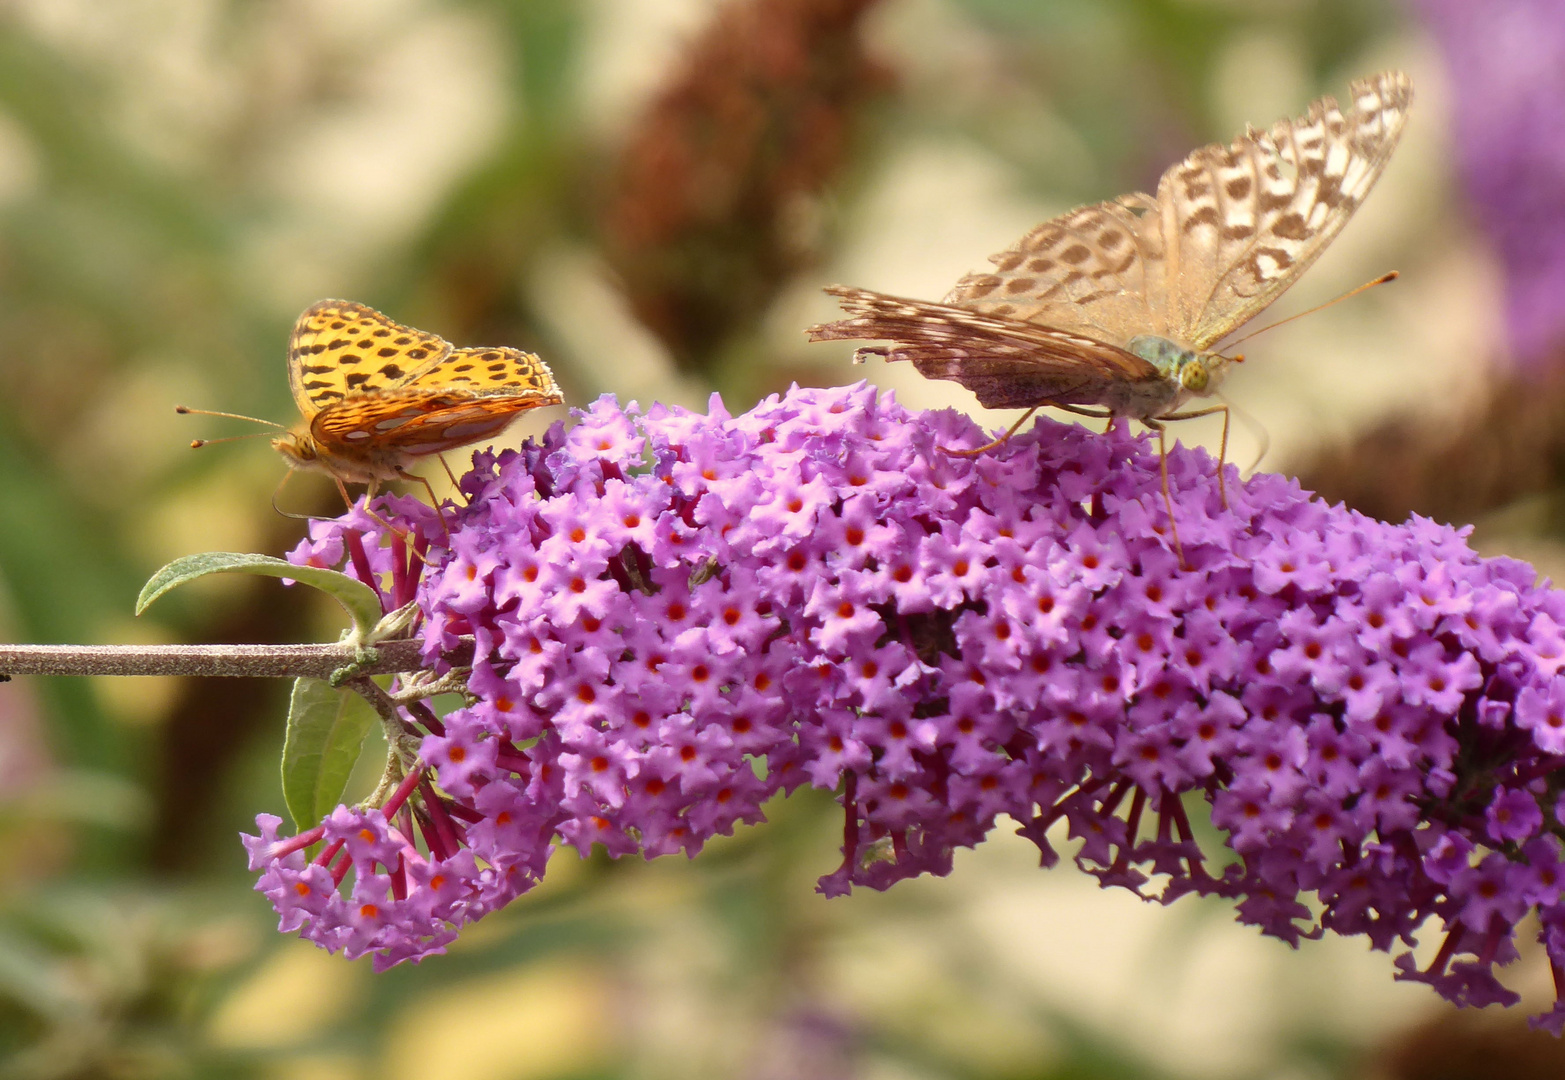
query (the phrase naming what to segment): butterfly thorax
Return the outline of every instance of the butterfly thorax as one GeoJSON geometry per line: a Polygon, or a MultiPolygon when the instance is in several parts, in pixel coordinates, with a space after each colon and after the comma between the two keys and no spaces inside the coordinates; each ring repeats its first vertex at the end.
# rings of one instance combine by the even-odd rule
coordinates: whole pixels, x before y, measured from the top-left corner
{"type": "Polygon", "coordinates": [[[1214,352],[1203,352],[1188,348],[1170,339],[1156,335],[1137,335],[1127,343],[1126,350],[1148,361],[1158,369],[1171,389],[1178,388],[1159,413],[1175,410],[1188,398],[1209,396],[1215,393],[1226,373],[1230,358],[1214,352]]]}

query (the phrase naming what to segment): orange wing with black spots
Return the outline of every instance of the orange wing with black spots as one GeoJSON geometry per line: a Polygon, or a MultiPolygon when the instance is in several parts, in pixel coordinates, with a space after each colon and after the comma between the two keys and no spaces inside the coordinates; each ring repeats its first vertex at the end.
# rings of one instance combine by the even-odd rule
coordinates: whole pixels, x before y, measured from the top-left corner
{"type": "Polygon", "coordinates": [[[401,386],[436,366],[453,348],[438,336],[395,323],[374,309],[351,301],[324,300],[307,309],[297,321],[289,344],[289,381],[297,406],[306,419],[312,419],[317,412],[351,397],[401,386]]]}
{"type": "Polygon", "coordinates": [[[318,443],[327,445],[378,446],[412,456],[441,452],[500,432],[521,411],[563,401],[548,368],[536,355],[508,348],[456,349],[392,388],[354,393],[322,409],[312,420],[311,430],[318,443]]]}
{"type": "Polygon", "coordinates": [[[348,301],[330,300],[315,304],[302,315],[294,329],[289,352],[290,384],[305,423],[277,447],[297,466],[322,468],[342,479],[389,479],[401,474],[408,459],[451,449],[500,433],[522,410],[563,402],[548,366],[536,355],[505,347],[455,349],[441,337],[397,324],[369,307],[348,301]]]}

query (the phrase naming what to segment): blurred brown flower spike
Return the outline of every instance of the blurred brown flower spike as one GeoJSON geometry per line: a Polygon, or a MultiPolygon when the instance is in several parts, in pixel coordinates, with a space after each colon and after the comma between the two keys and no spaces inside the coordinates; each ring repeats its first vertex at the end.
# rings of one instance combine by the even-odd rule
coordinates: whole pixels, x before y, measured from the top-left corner
{"type": "Polygon", "coordinates": [[[637,124],[615,170],[601,224],[604,247],[638,318],[666,344],[683,370],[708,372],[729,340],[755,324],[788,276],[813,260],[815,241],[801,225],[802,211],[845,164],[856,111],[889,83],[889,74],[866,55],[858,37],[859,24],[877,0],[748,0],[723,7],[637,124]]]}

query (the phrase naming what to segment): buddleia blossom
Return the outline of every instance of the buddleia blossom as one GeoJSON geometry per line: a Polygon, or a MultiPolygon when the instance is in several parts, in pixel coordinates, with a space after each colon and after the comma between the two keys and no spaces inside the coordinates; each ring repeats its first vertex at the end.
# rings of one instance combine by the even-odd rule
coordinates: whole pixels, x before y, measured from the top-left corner
{"type": "MultiPolygon", "coordinates": [[[[380,514],[431,544],[417,590],[425,655],[434,670],[471,639],[470,703],[443,717],[415,710],[424,766],[383,809],[339,809],[311,839],[279,840],[269,819],[250,851],[286,928],[387,964],[441,949],[456,929],[536,883],[554,844],[640,856],[698,852],[708,839],[761,819],[765,799],[805,784],[835,792],[846,814],[842,862],[819,881],[828,896],[950,870],[954,851],[977,843],[1007,814],[1053,865],[1062,822],[1077,865],[1110,884],[1167,902],[1189,892],[1230,898],[1241,920],[1293,944],[1332,930],[1395,951],[1398,977],[1426,982],[1457,1003],[1514,1002],[1492,971],[1513,957],[1516,924],[1535,911],[1557,978],[1565,961],[1561,850],[1565,738],[1565,600],[1519,561],[1478,558],[1460,531],[1419,518],[1393,526],[1321,503],[1281,476],[1227,477],[1225,508],[1210,456],[1176,448],[1167,461],[1185,564],[1174,554],[1155,447],[1119,429],[1102,434],[1046,422],[975,458],[944,453],[985,437],[955,413],[912,414],[863,386],[791,392],[738,417],[653,406],[644,416],[604,399],[536,447],[476,458],[445,536],[432,513],[409,500],[381,502],[380,514]],[[1433,964],[1419,968],[1408,950],[1430,917],[1445,936],[1433,964]],[[1197,845],[1191,811],[1209,815],[1230,851],[1214,855],[1197,845]],[[330,858],[305,862],[302,847],[320,838],[338,846],[330,858]]],[[[399,564],[363,515],[317,527],[296,560],[339,562],[387,580],[399,564]]]]}
{"type": "Polygon", "coordinates": [[[1437,39],[1449,67],[1456,159],[1476,216],[1495,245],[1506,275],[1506,317],[1512,348],[1522,361],[1551,361],[1565,341],[1565,144],[1559,133],[1565,129],[1565,21],[1555,0],[1515,0],[1502,4],[1476,4],[1461,0],[1415,0],[1414,4],[1437,39]]]}

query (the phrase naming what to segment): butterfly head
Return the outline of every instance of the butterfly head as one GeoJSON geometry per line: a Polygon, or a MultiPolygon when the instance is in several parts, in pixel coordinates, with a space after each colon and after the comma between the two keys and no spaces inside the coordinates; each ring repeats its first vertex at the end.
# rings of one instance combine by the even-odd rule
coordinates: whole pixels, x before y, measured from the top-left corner
{"type": "Polygon", "coordinates": [[[270,440],[271,444],[283,457],[291,469],[323,472],[340,481],[366,483],[396,479],[404,476],[402,456],[394,450],[350,444],[337,444],[320,439],[307,424],[301,424],[270,440]]]}
{"type": "Polygon", "coordinates": [[[291,430],[272,439],[271,444],[287,461],[292,468],[299,469],[320,468],[320,453],[315,440],[307,431],[291,430]]]}
{"type": "Polygon", "coordinates": [[[1181,396],[1207,396],[1215,393],[1226,373],[1228,365],[1237,359],[1214,352],[1202,352],[1187,348],[1170,339],[1155,335],[1139,335],[1131,339],[1127,346],[1128,351],[1152,363],[1167,381],[1177,384],[1181,396]]]}
{"type": "Polygon", "coordinates": [[[1226,374],[1228,366],[1234,359],[1211,351],[1202,353],[1191,353],[1178,368],[1177,374],[1181,389],[1193,396],[1206,396],[1214,394],[1226,374]]]}

